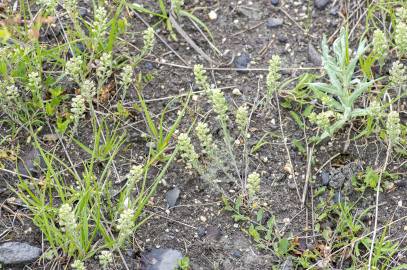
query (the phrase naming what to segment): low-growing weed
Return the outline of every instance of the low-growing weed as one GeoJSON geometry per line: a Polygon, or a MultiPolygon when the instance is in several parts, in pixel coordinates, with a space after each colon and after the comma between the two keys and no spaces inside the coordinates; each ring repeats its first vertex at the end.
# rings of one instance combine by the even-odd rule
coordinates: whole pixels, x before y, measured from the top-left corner
{"type": "Polygon", "coordinates": [[[88,155],[89,159],[84,159],[82,165],[77,168],[73,168],[54,154],[43,149],[33,134],[35,146],[40,152],[46,166],[43,180],[35,182],[27,179],[20,179],[20,183],[15,191],[32,213],[34,224],[39,227],[54,254],[66,256],[82,262],[98,254],[101,263],[106,266],[112,259],[109,252],[119,252],[129,238],[149,217],[144,215],[143,210],[149,199],[153,196],[158,185],[176,154],[175,150],[159,173],[154,176],[152,180],[148,181],[147,175],[153,163],[157,162],[157,155],[150,155],[147,161],[143,164],[133,166],[126,177],[127,182],[117,195],[113,192],[111,178],[113,162],[119,151],[123,142],[124,135],[119,135],[114,131],[106,130],[106,125],[97,125],[93,120],[95,132],[93,144],[91,148],[75,140],[88,155]],[[96,164],[103,162],[103,170],[98,170],[96,164]],[[110,134],[103,137],[102,134],[110,134]]]}

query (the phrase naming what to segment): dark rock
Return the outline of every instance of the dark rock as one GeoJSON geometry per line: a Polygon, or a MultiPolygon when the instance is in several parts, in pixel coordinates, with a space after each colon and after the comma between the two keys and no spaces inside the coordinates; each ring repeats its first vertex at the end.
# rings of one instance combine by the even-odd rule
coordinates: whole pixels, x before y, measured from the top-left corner
{"type": "Polygon", "coordinates": [[[334,7],[330,9],[330,13],[329,14],[333,16],[337,16],[339,12],[339,6],[337,5],[335,6],[334,7]]]}
{"type": "Polygon", "coordinates": [[[322,64],[322,59],[320,54],[319,53],[311,43],[309,43],[308,46],[308,59],[314,64],[318,66],[321,66],[322,64]]]}
{"type": "Polygon", "coordinates": [[[351,179],[354,174],[355,176],[359,169],[359,163],[357,162],[352,162],[350,163],[345,165],[339,168],[331,170],[330,173],[329,186],[335,189],[340,189],[345,183],[346,182],[350,182],[351,179]]]}
{"type": "Polygon", "coordinates": [[[280,1],[278,0],[271,0],[271,4],[275,6],[277,6],[278,5],[280,1]]]}
{"type": "Polygon", "coordinates": [[[24,156],[20,162],[18,164],[18,172],[24,176],[38,177],[42,169],[46,168],[46,166],[45,162],[40,153],[37,149],[34,148],[24,156]]]}
{"type": "Polygon", "coordinates": [[[198,227],[197,230],[197,234],[199,238],[200,238],[204,237],[207,233],[206,228],[202,227],[198,227]]]}
{"type": "Polygon", "coordinates": [[[7,242],[0,245],[0,264],[9,265],[17,265],[26,264],[34,261],[40,257],[41,253],[41,249],[37,247],[34,247],[26,243],[16,242],[7,242]]]}
{"type": "Polygon", "coordinates": [[[152,63],[150,62],[145,62],[145,64],[144,65],[147,70],[153,70],[154,67],[152,63]]]}
{"type": "Polygon", "coordinates": [[[241,69],[246,69],[251,60],[250,56],[247,53],[243,52],[240,56],[236,57],[235,61],[234,59],[234,64],[236,68],[241,69]]]}
{"type": "Polygon", "coordinates": [[[179,197],[180,193],[180,189],[177,187],[172,188],[174,189],[169,190],[166,194],[166,196],[167,208],[171,208],[175,206],[179,197]]]}
{"type": "Polygon", "coordinates": [[[321,10],[325,8],[330,1],[331,0],[315,0],[314,5],[315,3],[315,7],[321,10]]]}
{"type": "Polygon", "coordinates": [[[88,16],[89,15],[88,10],[89,9],[83,8],[79,8],[79,15],[82,17],[88,16]]]}
{"type": "Polygon", "coordinates": [[[282,18],[269,18],[266,23],[267,28],[270,29],[278,27],[284,24],[282,23],[284,22],[282,18]]]}
{"type": "Polygon", "coordinates": [[[325,171],[324,171],[322,172],[321,173],[322,184],[323,186],[327,186],[329,185],[330,177],[329,173],[325,171]]]}
{"type": "Polygon", "coordinates": [[[237,251],[233,251],[231,255],[236,258],[240,258],[242,254],[241,253],[239,250],[235,250],[237,251]]]}
{"type": "Polygon", "coordinates": [[[77,44],[76,42],[76,47],[77,47],[79,51],[84,52],[86,48],[84,44],[80,42],[78,42],[77,44]]]}
{"type": "Polygon", "coordinates": [[[141,270],[172,270],[177,269],[178,265],[178,260],[182,259],[183,255],[178,250],[170,249],[158,248],[160,249],[153,249],[148,252],[144,252],[141,256],[141,270]]]}
{"type": "Polygon", "coordinates": [[[279,42],[284,44],[288,42],[288,38],[286,34],[282,33],[279,33],[277,36],[277,38],[279,42]]]}

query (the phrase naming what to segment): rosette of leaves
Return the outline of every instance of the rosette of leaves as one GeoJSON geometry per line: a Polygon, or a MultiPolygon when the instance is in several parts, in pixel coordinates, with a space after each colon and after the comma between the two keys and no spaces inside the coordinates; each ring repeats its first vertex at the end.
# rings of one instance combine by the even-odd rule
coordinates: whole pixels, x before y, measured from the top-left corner
{"type": "Polygon", "coordinates": [[[322,133],[317,139],[318,143],[324,139],[332,136],[337,131],[354,118],[368,115],[372,112],[370,108],[357,108],[356,103],[357,99],[370,88],[374,81],[369,80],[365,77],[359,78],[355,78],[355,71],[360,58],[366,50],[366,43],[363,39],[359,44],[355,55],[352,59],[350,55],[347,30],[341,29],[340,35],[334,42],[332,47],[333,55],[330,54],[330,50],[327,43],[326,37],[324,37],[322,42],[323,60],[323,67],[329,79],[328,83],[319,82],[309,83],[308,86],[314,93],[317,99],[322,103],[330,110],[334,111],[339,116],[328,127],[324,127],[322,133]]]}

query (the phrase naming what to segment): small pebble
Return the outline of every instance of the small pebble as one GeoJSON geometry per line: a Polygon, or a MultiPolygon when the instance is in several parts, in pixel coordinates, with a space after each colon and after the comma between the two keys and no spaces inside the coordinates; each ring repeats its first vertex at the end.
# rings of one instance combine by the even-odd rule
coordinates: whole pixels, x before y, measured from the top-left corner
{"type": "Polygon", "coordinates": [[[328,172],[324,171],[322,173],[321,171],[322,185],[324,186],[328,186],[329,184],[330,179],[329,174],[328,172]]]}
{"type": "Polygon", "coordinates": [[[145,62],[145,64],[144,65],[147,70],[152,70],[154,67],[152,63],[150,62],[145,62]]]}
{"type": "Polygon", "coordinates": [[[242,94],[241,92],[238,88],[234,88],[232,92],[232,94],[239,96],[243,95],[242,94]]]}
{"type": "Polygon", "coordinates": [[[237,250],[235,251],[233,251],[233,253],[231,255],[236,258],[240,258],[241,256],[241,252],[237,250]]]}
{"type": "Polygon", "coordinates": [[[200,220],[203,222],[206,222],[207,220],[208,219],[204,216],[200,216],[200,220]]]}
{"type": "Polygon", "coordinates": [[[267,28],[270,29],[278,27],[282,25],[283,25],[283,19],[279,18],[269,18],[266,23],[267,28]]]}
{"type": "Polygon", "coordinates": [[[287,43],[288,39],[287,35],[283,33],[280,33],[277,35],[277,39],[279,42],[284,44],[287,43]]]}
{"type": "Polygon", "coordinates": [[[248,66],[251,60],[250,56],[247,53],[243,52],[242,54],[235,59],[234,64],[236,68],[241,69],[246,69],[248,66]]]}
{"type": "Polygon", "coordinates": [[[271,4],[275,6],[277,6],[279,4],[279,0],[271,0],[271,4]]]}
{"type": "Polygon", "coordinates": [[[180,193],[180,189],[177,187],[172,188],[174,189],[169,190],[166,194],[166,196],[167,208],[171,208],[175,206],[179,197],[180,193]]]}
{"type": "Polygon", "coordinates": [[[218,16],[217,17],[217,13],[213,10],[211,11],[210,11],[208,15],[210,20],[216,20],[218,16]]]}
{"type": "Polygon", "coordinates": [[[331,0],[315,0],[315,7],[321,10],[325,8],[330,1],[331,0]]]}
{"type": "Polygon", "coordinates": [[[204,237],[207,233],[206,229],[203,227],[198,227],[197,230],[197,234],[199,238],[200,238],[204,237]]]}
{"type": "Polygon", "coordinates": [[[308,48],[308,59],[314,64],[318,66],[322,65],[322,58],[318,51],[315,48],[311,43],[309,43],[308,48]]]}

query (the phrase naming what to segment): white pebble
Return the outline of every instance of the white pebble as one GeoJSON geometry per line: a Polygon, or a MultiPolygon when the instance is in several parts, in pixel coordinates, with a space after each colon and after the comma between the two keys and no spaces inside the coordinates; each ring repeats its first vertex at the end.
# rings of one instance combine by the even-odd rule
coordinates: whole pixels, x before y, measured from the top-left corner
{"type": "Polygon", "coordinates": [[[233,94],[238,96],[242,95],[241,91],[237,88],[234,88],[232,92],[233,94]]]}
{"type": "Polygon", "coordinates": [[[210,20],[216,20],[218,16],[217,17],[217,13],[213,10],[211,11],[210,11],[208,15],[210,20]]]}

